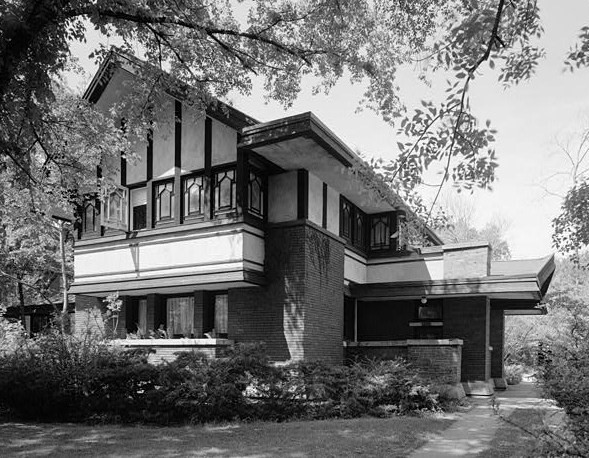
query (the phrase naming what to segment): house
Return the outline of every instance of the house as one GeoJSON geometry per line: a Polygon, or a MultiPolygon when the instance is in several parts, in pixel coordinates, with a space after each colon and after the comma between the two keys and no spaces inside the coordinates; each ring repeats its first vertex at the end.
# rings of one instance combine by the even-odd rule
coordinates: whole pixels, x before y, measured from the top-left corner
{"type": "MultiPolygon", "coordinates": [[[[446,383],[464,382],[471,392],[491,393],[494,378],[499,386],[503,377],[503,335],[505,314],[536,313],[554,272],[554,258],[492,263],[488,243],[444,244],[434,232],[425,227],[426,246],[411,249],[402,237],[403,220],[412,211],[398,199],[375,198],[370,178],[349,172],[364,165],[358,156],[311,112],[261,123],[230,107],[211,109],[201,115],[183,100],[166,95],[158,130],[136,149],[140,160],[129,164],[125,159],[108,171],[119,185],[100,199],[89,198],[81,210],[80,233],[75,245],[75,279],[70,292],[76,295],[76,330],[83,333],[85,318],[100,307],[106,294],[118,291],[123,302],[119,325],[120,337],[159,331],[164,339],[121,339],[121,345],[154,347],[158,358],[167,358],[178,350],[202,350],[213,356],[235,342],[265,342],[270,356],[275,362],[310,359],[338,363],[355,356],[406,357],[426,374],[446,383]]],[[[129,58],[112,57],[100,67],[85,96],[105,110],[125,94],[135,75],[129,58]]]]}

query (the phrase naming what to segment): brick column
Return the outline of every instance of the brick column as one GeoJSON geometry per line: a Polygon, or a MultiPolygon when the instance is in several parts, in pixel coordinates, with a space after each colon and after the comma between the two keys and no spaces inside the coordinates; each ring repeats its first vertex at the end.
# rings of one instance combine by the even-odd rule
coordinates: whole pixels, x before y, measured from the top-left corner
{"type": "Polygon", "coordinates": [[[462,381],[486,381],[490,379],[491,365],[489,346],[490,342],[490,305],[488,297],[470,297],[466,298],[452,298],[444,299],[444,338],[457,338],[463,340],[461,374],[462,372],[462,381]]]}
{"type": "Polygon", "coordinates": [[[343,272],[344,252],[343,243],[319,227],[302,220],[269,228],[266,234],[266,274],[267,284],[265,288],[229,289],[229,337],[237,342],[265,342],[270,357],[277,361],[312,359],[341,364],[343,357],[343,272]]]}
{"type": "Polygon", "coordinates": [[[496,309],[492,308],[490,314],[490,344],[492,348],[491,357],[491,378],[504,378],[504,367],[503,363],[504,351],[504,313],[503,309],[496,309]]]}

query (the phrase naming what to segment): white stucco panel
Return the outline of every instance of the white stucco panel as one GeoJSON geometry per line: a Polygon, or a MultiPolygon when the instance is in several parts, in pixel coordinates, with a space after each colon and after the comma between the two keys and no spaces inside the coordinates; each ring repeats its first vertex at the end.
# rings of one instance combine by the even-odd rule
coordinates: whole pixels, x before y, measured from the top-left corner
{"type": "Polygon", "coordinates": [[[365,263],[361,259],[358,255],[346,249],[345,251],[344,266],[344,279],[353,282],[361,284],[365,284],[367,281],[367,268],[365,263]]]}
{"type": "MultiPolygon", "coordinates": [[[[189,271],[202,271],[203,266],[207,266],[205,270],[213,270],[221,264],[239,262],[244,260],[244,232],[228,231],[211,234],[194,234],[190,236],[174,236],[155,241],[139,242],[127,244],[106,251],[92,250],[80,250],[76,252],[75,261],[75,272],[76,280],[81,282],[88,281],[88,277],[103,276],[108,275],[111,279],[128,278],[133,272],[137,276],[148,275],[152,272],[170,273],[177,269],[181,269],[189,271]]],[[[258,253],[257,257],[263,256],[258,253]]]]}
{"type": "Polygon", "coordinates": [[[443,279],[443,262],[442,258],[417,258],[414,260],[403,260],[398,258],[389,261],[376,259],[369,261],[367,268],[367,283],[379,283],[428,280],[443,279]]]}
{"type": "Polygon", "coordinates": [[[308,178],[308,219],[314,223],[320,226],[322,225],[323,217],[323,182],[313,174],[309,173],[308,178]]]}
{"type": "Polygon", "coordinates": [[[183,104],[182,125],[182,133],[181,148],[182,154],[181,165],[183,173],[189,171],[204,169],[205,121],[205,114],[183,104]]]}
{"type": "Polygon", "coordinates": [[[291,171],[275,175],[270,176],[268,182],[268,218],[269,222],[281,222],[297,220],[297,171],[291,171]]]}
{"type": "Polygon", "coordinates": [[[237,133],[234,129],[215,120],[212,120],[212,166],[233,162],[237,161],[237,133]]]}

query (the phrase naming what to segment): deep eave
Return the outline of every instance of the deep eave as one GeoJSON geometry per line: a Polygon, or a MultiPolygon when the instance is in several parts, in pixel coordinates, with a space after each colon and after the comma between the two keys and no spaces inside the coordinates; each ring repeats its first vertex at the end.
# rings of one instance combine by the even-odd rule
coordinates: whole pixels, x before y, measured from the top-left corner
{"type": "MultiPolygon", "coordinates": [[[[105,60],[100,65],[83,96],[84,99],[92,103],[96,103],[99,99],[110,81],[116,70],[124,71],[135,75],[149,64],[125,53],[113,49],[105,60]],[[132,68],[132,71],[123,67],[122,63],[128,64],[127,66],[132,68]]],[[[237,130],[241,129],[248,126],[259,124],[259,121],[228,105],[216,99],[206,108],[206,114],[211,117],[237,130]]],[[[165,75],[171,82],[171,86],[167,91],[169,95],[179,100],[184,100],[184,95],[191,90],[189,86],[168,74],[165,75]]]]}
{"type": "MultiPolygon", "coordinates": [[[[283,143],[296,138],[305,138],[313,141],[345,167],[367,167],[366,163],[331,130],[311,112],[304,113],[242,128],[238,147],[253,150],[269,145],[283,143]]],[[[443,244],[442,240],[426,225],[426,232],[429,238],[438,244],[443,244]]],[[[411,215],[415,216],[412,210],[397,197],[398,201],[396,205],[411,215]]],[[[382,186],[388,186],[382,182],[382,186]]]]}

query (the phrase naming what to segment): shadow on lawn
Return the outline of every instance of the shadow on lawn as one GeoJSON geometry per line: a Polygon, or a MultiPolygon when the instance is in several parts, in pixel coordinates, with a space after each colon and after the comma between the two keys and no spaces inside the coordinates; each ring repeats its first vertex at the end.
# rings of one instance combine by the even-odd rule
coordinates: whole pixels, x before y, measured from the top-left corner
{"type": "Polygon", "coordinates": [[[60,424],[56,425],[9,423],[0,424],[0,456],[60,456],[143,457],[147,456],[170,457],[254,457],[261,458],[277,456],[295,457],[328,456],[405,456],[452,423],[449,419],[398,417],[389,419],[367,418],[349,420],[309,421],[282,423],[245,423],[221,425],[172,427],[132,426],[90,426],[74,424],[60,424]]]}

